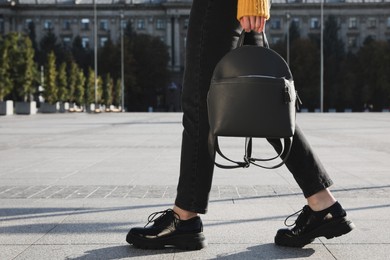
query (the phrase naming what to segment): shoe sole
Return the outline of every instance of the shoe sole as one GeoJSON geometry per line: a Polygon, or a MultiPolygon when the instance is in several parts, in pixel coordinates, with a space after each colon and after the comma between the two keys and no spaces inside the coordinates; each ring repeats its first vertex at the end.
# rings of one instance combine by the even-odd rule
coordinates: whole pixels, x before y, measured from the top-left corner
{"type": "Polygon", "coordinates": [[[299,238],[294,237],[290,238],[275,235],[275,244],[283,246],[294,247],[302,247],[313,242],[315,238],[320,237],[325,237],[328,239],[341,236],[348,233],[354,229],[355,225],[344,217],[340,219],[327,223],[299,238]]]}
{"type": "Polygon", "coordinates": [[[167,237],[162,237],[153,239],[149,239],[133,235],[129,233],[126,238],[127,242],[135,247],[142,249],[163,249],[167,247],[173,247],[184,250],[199,250],[207,246],[207,242],[203,234],[204,233],[188,234],[183,234],[167,237]]]}

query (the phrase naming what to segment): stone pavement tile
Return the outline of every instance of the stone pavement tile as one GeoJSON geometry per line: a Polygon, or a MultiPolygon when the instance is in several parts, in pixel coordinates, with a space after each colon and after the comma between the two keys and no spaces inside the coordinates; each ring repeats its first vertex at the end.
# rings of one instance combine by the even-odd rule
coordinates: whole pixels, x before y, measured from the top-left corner
{"type": "Polygon", "coordinates": [[[390,230],[390,223],[388,219],[390,212],[390,204],[387,198],[373,199],[375,198],[361,198],[357,199],[343,198],[341,201],[347,211],[348,217],[356,226],[356,228],[346,236],[342,236],[336,239],[327,240],[323,238],[320,239],[326,244],[337,244],[338,242],[344,244],[390,244],[390,238],[387,232],[382,232],[385,230],[390,230]]]}
{"type": "MultiPolygon", "coordinates": [[[[289,204],[291,203],[277,197],[270,197],[254,197],[235,199],[221,199],[211,200],[209,206],[209,212],[203,216],[206,219],[212,221],[221,221],[228,220],[237,221],[241,220],[245,222],[245,220],[253,220],[249,222],[252,222],[256,220],[260,221],[275,220],[283,219],[293,210],[289,204]]],[[[298,205],[299,205],[299,200],[292,200],[298,205]]]]}
{"type": "Polygon", "coordinates": [[[31,206],[32,203],[22,204],[20,202],[15,205],[1,205],[0,232],[0,245],[25,245],[32,244],[39,240],[65,220],[69,214],[77,211],[77,207],[62,207],[57,205],[56,207],[47,207],[40,205],[31,206]]]}
{"type": "Polygon", "coordinates": [[[220,221],[216,222],[204,221],[204,233],[206,237],[210,243],[225,244],[265,244],[274,242],[274,237],[278,228],[282,227],[282,223],[279,221],[265,221],[260,218],[258,219],[252,219],[232,220],[220,221]]]}
{"type": "Polygon", "coordinates": [[[120,221],[112,219],[105,221],[97,221],[91,220],[87,221],[69,220],[62,222],[58,224],[34,244],[51,245],[56,244],[66,243],[78,245],[83,244],[113,244],[124,243],[126,235],[132,223],[131,221],[120,221]]]}
{"type": "Polygon", "coordinates": [[[0,259],[4,260],[13,259],[18,255],[29,247],[29,245],[6,245],[0,244],[0,259]]]}
{"type": "Polygon", "coordinates": [[[331,252],[335,259],[344,259],[365,260],[369,259],[376,260],[382,260],[389,259],[390,247],[390,243],[367,244],[361,243],[363,244],[352,244],[347,246],[342,244],[326,245],[329,251],[331,252]]]}

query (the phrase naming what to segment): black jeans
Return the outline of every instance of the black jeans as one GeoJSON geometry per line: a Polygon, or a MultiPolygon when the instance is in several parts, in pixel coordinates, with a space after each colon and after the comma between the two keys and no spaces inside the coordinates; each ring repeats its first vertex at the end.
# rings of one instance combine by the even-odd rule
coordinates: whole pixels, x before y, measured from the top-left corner
{"type": "MultiPolygon", "coordinates": [[[[237,0],[194,0],[191,11],[187,36],[186,57],[186,64],[183,83],[182,106],[184,114],[183,119],[184,129],[182,139],[181,164],[179,180],[175,204],[179,207],[186,210],[199,213],[206,213],[212,181],[214,164],[214,159],[210,155],[208,149],[208,135],[209,129],[206,100],[210,82],[215,65],[234,45],[238,38],[239,23],[236,18],[237,0]]],[[[319,160],[313,152],[301,131],[297,126],[295,133],[291,153],[287,161],[286,165],[294,177],[306,198],[330,186],[332,182],[319,160]]],[[[275,140],[268,140],[276,150],[280,150],[280,142],[275,140]]]]}

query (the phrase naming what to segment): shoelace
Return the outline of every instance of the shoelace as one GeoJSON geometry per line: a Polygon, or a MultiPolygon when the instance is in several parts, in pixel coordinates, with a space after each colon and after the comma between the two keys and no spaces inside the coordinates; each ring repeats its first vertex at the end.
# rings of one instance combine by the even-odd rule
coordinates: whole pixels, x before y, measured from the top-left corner
{"type": "Polygon", "coordinates": [[[300,210],[290,215],[286,218],[284,222],[285,226],[290,227],[291,227],[298,224],[305,214],[304,214],[307,210],[306,211],[306,206],[304,207],[300,210]],[[298,218],[295,220],[293,224],[287,224],[288,219],[292,217],[293,216],[297,215],[299,214],[298,218]],[[303,214],[300,213],[303,212],[303,214]]]}
{"type": "Polygon", "coordinates": [[[175,217],[176,219],[180,220],[180,218],[178,214],[176,213],[171,209],[167,209],[167,210],[156,212],[153,213],[148,216],[148,223],[143,227],[146,228],[150,223],[159,221],[161,219],[167,214],[171,212],[174,216],[177,216],[177,218],[175,217]]]}

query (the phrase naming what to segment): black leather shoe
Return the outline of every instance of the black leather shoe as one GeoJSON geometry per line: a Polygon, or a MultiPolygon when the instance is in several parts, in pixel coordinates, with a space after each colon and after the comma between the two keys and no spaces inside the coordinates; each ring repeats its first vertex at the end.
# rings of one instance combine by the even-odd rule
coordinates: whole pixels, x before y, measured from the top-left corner
{"type": "Polygon", "coordinates": [[[284,246],[295,247],[302,247],[314,241],[315,238],[320,237],[325,237],[328,239],[340,236],[350,232],[355,226],[351,221],[346,218],[346,213],[339,203],[337,202],[330,207],[324,210],[317,212],[313,211],[308,205],[304,206],[303,209],[287,217],[285,221],[286,226],[290,226],[286,224],[287,219],[294,215],[300,213],[300,214],[294,224],[290,225],[291,226],[296,225],[290,229],[287,228],[278,230],[275,239],[275,244],[284,246]]]}
{"type": "Polygon", "coordinates": [[[203,228],[202,222],[199,216],[197,216],[188,220],[180,220],[179,216],[172,210],[170,209],[163,211],[154,213],[149,216],[147,224],[142,228],[139,227],[131,229],[127,235],[126,241],[136,247],[144,249],[161,249],[167,247],[174,247],[186,250],[199,250],[205,247],[207,244],[206,240],[202,232],[203,228]],[[153,222],[152,226],[147,226],[153,222]]]}

